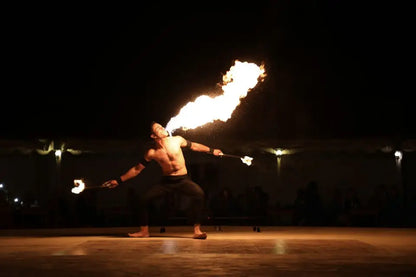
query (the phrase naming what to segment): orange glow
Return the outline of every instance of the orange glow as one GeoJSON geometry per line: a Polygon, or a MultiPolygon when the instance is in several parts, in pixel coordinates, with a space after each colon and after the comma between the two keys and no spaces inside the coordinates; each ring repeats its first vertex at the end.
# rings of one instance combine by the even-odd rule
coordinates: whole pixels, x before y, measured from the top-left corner
{"type": "Polygon", "coordinates": [[[83,180],[81,179],[76,179],[72,182],[74,182],[74,188],[72,188],[71,192],[75,194],[79,194],[81,192],[85,189],[85,184],[83,180]]]}
{"type": "Polygon", "coordinates": [[[241,161],[247,165],[250,166],[252,163],[253,158],[248,156],[243,156],[245,157],[241,158],[241,161]]]}
{"type": "Polygon", "coordinates": [[[192,129],[214,121],[216,120],[227,121],[231,116],[236,107],[240,104],[240,99],[246,97],[249,91],[257,85],[258,81],[262,81],[266,75],[265,70],[263,65],[259,66],[254,63],[242,62],[236,60],[234,65],[230,69],[223,77],[223,84],[222,86],[223,94],[215,97],[212,97],[205,95],[200,96],[193,101],[185,105],[180,111],[178,115],[170,119],[165,129],[171,134],[176,130],[182,128],[183,130],[192,129]]]}

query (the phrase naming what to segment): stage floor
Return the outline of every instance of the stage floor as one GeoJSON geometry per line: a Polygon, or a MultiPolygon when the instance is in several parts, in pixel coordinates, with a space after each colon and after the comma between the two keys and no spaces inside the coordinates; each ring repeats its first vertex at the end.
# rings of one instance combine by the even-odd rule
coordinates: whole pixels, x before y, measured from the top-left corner
{"type": "Polygon", "coordinates": [[[363,228],[333,227],[266,227],[260,227],[260,232],[254,232],[251,226],[223,226],[220,232],[213,225],[202,228],[209,234],[206,240],[192,240],[192,226],[168,226],[165,233],[159,233],[159,227],[151,227],[151,238],[129,238],[126,233],[138,231],[138,227],[92,228],[52,229],[34,229],[0,230],[0,276],[78,276],[259,276],[416,276],[416,228],[363,228]]]}

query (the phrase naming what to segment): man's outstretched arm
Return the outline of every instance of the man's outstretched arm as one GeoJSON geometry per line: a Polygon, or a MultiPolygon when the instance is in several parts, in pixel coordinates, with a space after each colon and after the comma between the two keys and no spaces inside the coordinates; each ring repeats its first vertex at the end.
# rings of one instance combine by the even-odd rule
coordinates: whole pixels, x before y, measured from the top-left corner
{"type": "Polygon", "coordinates": [[[184,141],[181,145],[182,147],[186,147],[192,150],[192,151],[203,152],[209,153],[214,155],[217,156],[223,155],[223,152],[219,149],[212,148],[200,143],[194,142],[189,141],[184,139],[184,141]]]}
{"type": "Polygon", "coordinates": [[[128,180],[133,178],[140,174],[142,170],[146,167],[149,162],[145,158],[141,158],[143,159],[136,165],[132,167],[126,172],[122,175],[121,176],[111,180],[109,180],[102,185],[110,188],[113,188],[128,180]]]}

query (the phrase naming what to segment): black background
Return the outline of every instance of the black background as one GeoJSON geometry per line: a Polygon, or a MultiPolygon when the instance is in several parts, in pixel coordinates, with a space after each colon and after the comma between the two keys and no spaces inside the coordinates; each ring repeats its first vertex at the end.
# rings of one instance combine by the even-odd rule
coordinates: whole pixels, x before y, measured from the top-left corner
{"type": "Polygon", "coordinates": [[[252,3],[207,1],[193,4],[156,2],[131,5],[115,4],[34,4],[16,5],[5,9],[3,41],[4,64],[5,69],[2,98],[3,115],[1,138],[79,138],[118,139],[147,137],[151,120],[165,124],[187,103],[202,94],[220,93],[218,85],[236,59],[265,65],[267,77],[242,100],[229,121],[210,124],[193,131],[206,136],[224,137],[302,139],[314,138],[415,137],[411,97],[407,90],[400,87],[407,79],[400,63],[406,59],[405,27],[407,22],[406,9],[395,2],[339,1],[257,1],[252,3]]]}

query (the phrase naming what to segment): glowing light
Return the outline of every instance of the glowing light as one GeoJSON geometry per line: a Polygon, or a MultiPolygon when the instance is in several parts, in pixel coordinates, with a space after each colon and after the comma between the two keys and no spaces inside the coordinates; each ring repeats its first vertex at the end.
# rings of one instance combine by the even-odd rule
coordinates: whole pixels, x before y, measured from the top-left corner
{"type": "Polygon", "coordinates": [[[395,158],[396,166],[400,168],[401,166],[401,165],[403,154],[401,151],[396,150],[394,153],[395,158]]]}
{"type": "Polygon", "coordinates": [[[227,121],[231,116],[236,107],[240,104],[240,99],[246,97],[249,91],[256,86],[259,80],[262,81],[266,75],[265,72],[264,66],[259,66],[253,63],[243,62],[236,60],[234,65],[230,69],[223,77],[223,84],[222,86],[223,94],[215,97],[211,97],[206,95],[199,96],[194,102],[190,102],[184,106],[176,116],[170,119],[165,129],[169,132],[170,136],[175,130],[182,128],[184,130],[192,129],[214,121],[216,120],[227,121]]]}
{"type": "Polygon", "coordinates": [[[281,149],[277,149],[275,152],[276,157],[277,156],[279,156],[283,155],[283,151],[281,149]]]}
{"type": "Polygon", "coordinates": [[[60,150],[56,150],[55,152],[55,156],[59,158],[61,157],[62,153],[62,151],[60,150]]]}
{"type": "Polygon", "coordinates": [[[79,194],[81,192],[85,189],[85,184],[83,180],[81,179],[74,179],[74,186],[76,187],[72,188],[71,192],[75,194],[79,194]]]}
{"type": "Polygon", "coordinates": [[[227,157],[238,158],[244,163],[249,166],[253,163],[252,162],[253,158],[248,156],[241,157],[236,155],[228,154],[222,154],[221,157],[227,157]]]}
{"type": "Polygon", "coordinates": [[[1,190],[4,186],[1,182],[0,184],[0,188],[1,190]]]}
{"type": "Polygon", "coordinates": [[[402,156],[402,152],[400,151],[395,151],[394,155],[396,158],[401,160],[403,155],[402,156]]]}
{"type": "Polygon", "coordinates": [[[241,158],[241,161],[247,165],[250,166],[252,163],[253,158],[248,156],[243,156],[245,157],[241,158]]]}
{"type": "Polygon", "coordinates": [[[297,153],[300,150],[291,149],[275,148],[270,147],[266,148],[263,148],[264,151],[271,154],[275,155],[279,157],[280,156],[289,155],[297,153]]]}

